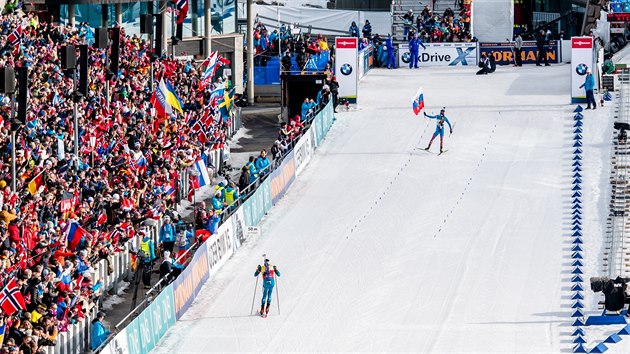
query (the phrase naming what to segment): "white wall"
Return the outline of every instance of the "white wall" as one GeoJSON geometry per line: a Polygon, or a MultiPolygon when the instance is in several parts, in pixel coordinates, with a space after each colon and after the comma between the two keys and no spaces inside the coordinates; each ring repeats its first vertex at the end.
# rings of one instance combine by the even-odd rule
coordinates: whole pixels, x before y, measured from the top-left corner
{"type": "Polygon", "coordinates": [[[513,0],[473,0],[472,5],[473,34],[482,42],[487,42],[504,41],[507,39],[512,39],[514,19],[514,15],[513,11],[514,7],[513,0]]]}

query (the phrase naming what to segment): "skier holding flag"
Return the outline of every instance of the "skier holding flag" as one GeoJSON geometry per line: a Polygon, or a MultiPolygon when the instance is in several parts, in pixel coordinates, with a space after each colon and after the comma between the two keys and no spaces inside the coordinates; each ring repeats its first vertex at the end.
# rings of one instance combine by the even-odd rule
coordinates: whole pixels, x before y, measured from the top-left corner
{"type": "Polygon", "coordinates": [[[442,109],[439,115],[428,115],[424,111],[424,116],[430,119],[437,119],[436,129],[428,145],[424,150],[428,151],[430,148],[434,139],[439,135],[440,137],[440,154],[444,152],[443,147],[444,126],[445,122],[449,126],[450,132],[452,135],[453,129],[448,119],[445,115],[445,109],[442,109]]]}
{"type": "Polygon", "coordinates": [[[263,282],[263,293],[261,302],[261,306],[259,314],[263,317],[266,317],[269,311],[270,306],[272,299],[272,295],[275,284],[275,275],[280,276],[280,272],[278,271],[276,266],[270,263],[269,259],[265,258],[263,266],[258,265],[257,269],[254,274],[255,278],[260,274],[262,274],[263,282]]]}

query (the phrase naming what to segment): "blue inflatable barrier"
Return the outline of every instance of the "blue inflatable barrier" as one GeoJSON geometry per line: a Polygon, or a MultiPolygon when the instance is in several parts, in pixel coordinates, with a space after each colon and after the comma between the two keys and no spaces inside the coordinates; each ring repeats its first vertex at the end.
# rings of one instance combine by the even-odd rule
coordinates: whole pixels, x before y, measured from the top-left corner
{"type": "Polygon", "coordinates": [[[589,326],[596,325],[602,325],[623,324],[627,324],[625,317],[626,310],[621,311],[621,315],[606,315],[606,311],[604,308],[602,315],[590,316],[587,319],[585,325],[589,326]]]}

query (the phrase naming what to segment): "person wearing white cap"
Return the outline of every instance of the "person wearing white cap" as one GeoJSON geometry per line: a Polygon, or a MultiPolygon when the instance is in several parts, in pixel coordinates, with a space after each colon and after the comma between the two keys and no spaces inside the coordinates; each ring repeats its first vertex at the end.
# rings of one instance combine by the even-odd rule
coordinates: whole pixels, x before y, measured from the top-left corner
{"type": "Polygon", "coordinates": [[[593,76],[589,68],[586,72],[586,77],[584,83],[579,87],[585,89],[587,104],[587,108],[585,109],[591,109],[591,104],[593,105],[593,109],[596,109],[597,105],[594,96],[594,88],[595,84],[593,76]]]}

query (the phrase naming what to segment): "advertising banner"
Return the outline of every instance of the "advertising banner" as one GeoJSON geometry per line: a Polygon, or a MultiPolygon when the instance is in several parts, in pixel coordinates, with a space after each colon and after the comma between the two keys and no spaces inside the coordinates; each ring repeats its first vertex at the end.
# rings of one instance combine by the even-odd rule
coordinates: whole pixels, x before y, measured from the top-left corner
{"type": "MultiPolygon", "coordinates": [[[[473,42],[467,42],[465,43],[425,43],[426,50],[420,47],[418,56],[419,60],[419,66],[477,66],[477,43],[473,42]]],[[[411,60],[409,48],[408,44],[402,43],[399,47],[399,59],[400,67],[408,66],[411,60]]]]}
{"type": "MultiPolygon", "coordinates": [[[[515,62],[513,47],[513,42],[501,42],[487,43],[479,43],[479,56],[484,53],[488,55],[493,52],[497,65],[513,65],[515,62]]],[[[538,51],[535,41],[524,41],[522,48],[521,57],[523,64],[535,64],[536,62],[538,51]]],[[[549,63],[560,63],[562,59],[560,41],[554,40],[547,46],[547,58],[549,63]]]]}
{"type": "Polygon", "coordinates": [[[247,226],[256,226],[264,216],[269,209],[271,208],[272,204],[270,186],[270,179],[268,178],[263,181],[259,187],[248,200],[244,202],[242,207],[243,209],[245,224],[247,226]]]}
{"type": "Polygon", "coordinates": [[[238,208],[236,212],[229,218],[227,222],[231,220],[233,233],[234,233],[234,246],[235,251],[237,249],[244,243],[248,236],[246,229],[243,208],[238,208]]]}
{"type": "Polygon", "coordinates": [[[594,56],[593,55],[593,37],[571,37],[571,55],[572,59],[571,66],[571,87],[572,103],[586,102],[586,97],[585,90],[579,87],[584,83],[587,71],[593,69],[594,56]]]}
{"type": "Polygon", "coordinates": [[[148,354],[155,346],[159,340],[176,321],[173,286],[169,284],[146,309],[123,330],[113,338],[102,351],[106,354],[148,354]]]}
{"type": "Polygon", "coordinates": [[[337,80],[339,84],[339,90],[338,97],[347,99],[351,102],[356,104],[357,94],[357,86],[359,69],[358,66],[358,38],[354,37],[336,37],[335,42],[336,57],[335,60],[335,72],[337,80]]]}
{"type": "Polygon", "coordinates": [[[180,319],[181,317],[190,306],[198,294],[202,286],[209,277],[208,253],[208,244],[216,238],[212,236],[209,241],[204,243],[196,250],[192,260],[182,273],[177,277],[173,283],[174,288],[175,310],[177,319],[180,319]]]}
{"type": "Polygon", "coordinates": [[[270,179],[272,204],[276,204],[285,194],[295,179],[295,163],[293,150],[284,157],[284,158],[280,166],[272,172],[270,179]]]}
{"type": "Polygon", "coordinates": [[[218,270],[234,252],[234,235],[232,221],[229,219],[221,225],[217,231],[217,233],[210,238],[205,243],[207,246],[207,259],[209,266],[209,272],[210,276],[214,275],[218,270]]]}
{"type": "Polygon", "coordinates": [[[296,171],[296,175],[298,176],[310,160],[314,152],[315,146],[315,140],[314,136],[316,128],[315,122],[311,127],[301,138],[296,145],[293,151],[295,163],[296,171]]]}
{"type": "Polygon", "coordinates": [[[316,116],[314,120],[315,129],[315,146],[320,146],[321,142],[326,135],[332,125],[334,117],[334,111],[332,105],[332,103],[328,103],[320,113],[316,116]]]}

